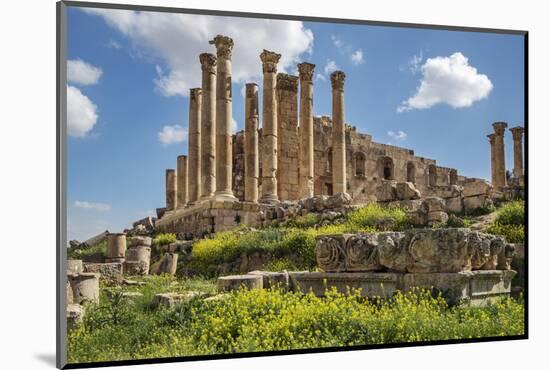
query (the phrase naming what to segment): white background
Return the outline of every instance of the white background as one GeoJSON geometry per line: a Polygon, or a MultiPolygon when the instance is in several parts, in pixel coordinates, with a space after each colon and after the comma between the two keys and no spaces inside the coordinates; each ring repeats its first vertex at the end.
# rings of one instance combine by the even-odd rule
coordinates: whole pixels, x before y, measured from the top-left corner
{"type": "MultiPolygon", "coordinates": [[[[55,361],[55,197],[56,172],[55,71],[55,0],[20,1],[3,1],[1,10],[0,129],[0,218],[0,321],[0,367],[7,369],[30,369],[53,368],[55,361]]],[[[175,369],[270,369],[293,368],[314,369],[371,368],[375,367],[416,369],[515,368],[548,368],[549,335],[550,327],[549,276],[550,246],[545,238],[548,227],[550,170],[548,154],[549,115],[550,23],[544,1],[470,1],[423,1],[417,0],[361,2],[344,0],[332,1],[307,0],[247,1],[240,0],[138,1],[119,1],[137,4],[314,16],[479,27],[520,29],[530,31],[529,61],[529,136],[530,202],[529,206],[530,238],[530,339],[522,341],[456,345],[256,358],[142,366],[138,368],[175,369]]]]}

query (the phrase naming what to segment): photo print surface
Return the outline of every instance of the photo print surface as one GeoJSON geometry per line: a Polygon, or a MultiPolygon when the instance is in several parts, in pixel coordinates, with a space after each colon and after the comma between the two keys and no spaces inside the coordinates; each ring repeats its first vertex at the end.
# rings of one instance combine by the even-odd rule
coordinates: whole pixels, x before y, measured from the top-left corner
{"type": "Polygon", "coordinates": [[[526,338],[526,100],[526,32],[466,29],[243,14],[220,14],[172,9],[83,7],[66,5],[66,123],[66,247],[66,367],[248,356],[526,338]]]}

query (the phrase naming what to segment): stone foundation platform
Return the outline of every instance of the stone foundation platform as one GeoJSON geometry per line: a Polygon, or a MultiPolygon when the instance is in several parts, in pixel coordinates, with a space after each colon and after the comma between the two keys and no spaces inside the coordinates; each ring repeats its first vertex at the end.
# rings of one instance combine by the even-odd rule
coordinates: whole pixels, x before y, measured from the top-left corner
{"type": "Polygon", "coordinates": [[[512,270],[484,270],[453,273],[402,273],[380,272],[283,272],[279,273],[254,271],[248,275],[239,275],[219,277],[219,290],[227,291],[241,288],[256,289],[266,288],[260,279],[257,284],[249,284],[250,279],[257,279],[257,276],[263,274],[270,279],[276,279],[276,274],[281,275],[280,281],[288,281],[286,288],[290,290],[305,293],[311,292],[318,296],[324,296],[327,290],[334,287],[339,292],[345,294],[354,289],[360,289],[361,296],[372,298],[376,297],[389,298],[399,290],[405,292],[417,287],[438,291],[451,304],[468,304],[476,306],[482,306],[499,298],[509,296],[511,291],[511,280],[517,273],[512,270]]]}
{"type": "Polygon", "coordinates": [[[179,233],[183,233],[187,239],[197,237],[201,237],[207,234],[229,230],[241,225],[252,226],[258,225],[260,213],[260,204],[247,202],[235,201],[207,200],[194,205],[190,205],[185,208],[168,211],[160,219],[156,221],[156,227],[162,232],[179,233]]]}

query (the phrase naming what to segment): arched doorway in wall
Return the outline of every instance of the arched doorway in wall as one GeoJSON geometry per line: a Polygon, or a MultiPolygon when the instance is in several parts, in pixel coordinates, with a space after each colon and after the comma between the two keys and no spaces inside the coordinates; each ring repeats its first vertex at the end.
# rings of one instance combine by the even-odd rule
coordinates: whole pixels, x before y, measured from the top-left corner
{"type": "Polygon", "coordinates": [[[431,186],[436,186],[437,182],[437,171],[436,166],[432,164],[428,166],[428,185],[431,186]]]}
{"type": "Polygon", "coordinates": [[[353,160],[354,166],[354,175],[359,177],[363,177],[366,176],[366,156],[364,153],[360,152],[356,152],[355,154],[354,152],[354,162],[353,160]]]}
{"type": "Polygon", "coordinates": [[[394,178],[394,166],[392,158],[386,156],[384,157],[379,158],[378,162],[378,166],[379,176],[381,179],[388,180],[393,180],[394,178]]]}
{"type": "Polygon", "coordinates": [[[455,169],[451,169],[449,173],[449,184],[452,185],[457,185],[458,179],[457,172],[455,169]]]}
{"type": "Polygon", "coordinates": [[[416,181],[416,168],[413,162],[408,162],[407,165],[406,171],[407,177],[407,181],[413,183],[413,185],[416,181]]]}

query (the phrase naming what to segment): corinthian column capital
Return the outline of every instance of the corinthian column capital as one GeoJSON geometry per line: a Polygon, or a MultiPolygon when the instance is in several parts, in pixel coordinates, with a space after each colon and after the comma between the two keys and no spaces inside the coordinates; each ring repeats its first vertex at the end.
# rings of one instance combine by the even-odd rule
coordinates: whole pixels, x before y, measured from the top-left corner
{"type": "Polygon", "coordinates": [[[227,36],[217,35],[214,39],[209,41],[209,43],[214,45],[217,50],[217,57],[220,59],[231,59],[233,46],[234,46],[233,39],[227,36]]]}
{"type": "Polygon", "coordinates": [[[312,81],[314,72],[315,64],[304,62],[297,65],[299,73],[300,80],[303,82],[310,82],[312,81]]]}
{"type": "Polygon", "coordinates": [[[207,53],[204,53],[200,54],[199,58],[201,65],[202,70],[206,72],[214,74],[215,73],[216,73],[217,58],[213,54],[207,53]]]}
{"type": "Polygon", "coordinates": [[[346,76],[344,72],[342,71],[335,71],[330,75],[332,87],[334,89],[343,90],[346,76]]]}
{"type": "Polygon", "coordinates": [[[270,51],[264,49],[260,56],[261,62],[262,60],[263,73],[276,73],[277,71],[277,64],[281,58],[281,54],[280,54],[270,51]]]}

